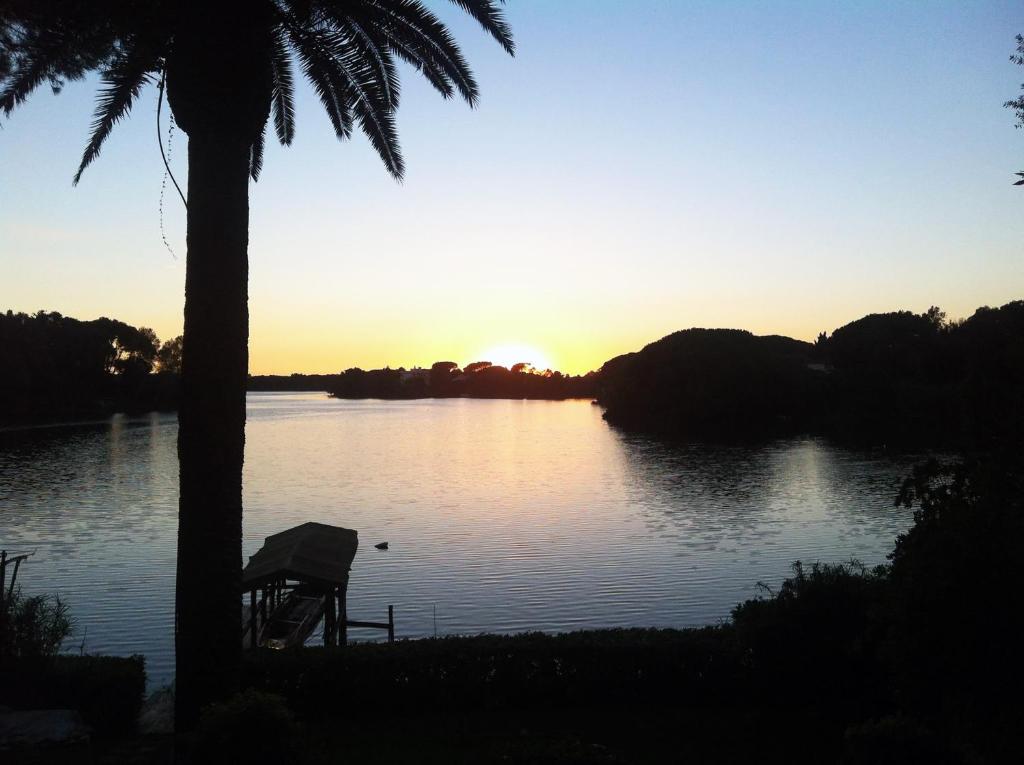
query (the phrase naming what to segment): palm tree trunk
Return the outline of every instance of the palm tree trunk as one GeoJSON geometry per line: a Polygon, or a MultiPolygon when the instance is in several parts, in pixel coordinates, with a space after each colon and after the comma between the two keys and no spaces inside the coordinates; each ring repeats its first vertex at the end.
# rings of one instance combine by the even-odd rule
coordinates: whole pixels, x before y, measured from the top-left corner
{"type": "Polygon", "coordinates": [[[247,277],[249,144],[216,130],[192,130],[189,134],[186,286],[178,447],[180,482],[175,641],[176,645],[176,718],[179,731],[193,726],[203,705],[228,696],[237,685],[240,660],[242,487],[248,342],[247,277]]]}

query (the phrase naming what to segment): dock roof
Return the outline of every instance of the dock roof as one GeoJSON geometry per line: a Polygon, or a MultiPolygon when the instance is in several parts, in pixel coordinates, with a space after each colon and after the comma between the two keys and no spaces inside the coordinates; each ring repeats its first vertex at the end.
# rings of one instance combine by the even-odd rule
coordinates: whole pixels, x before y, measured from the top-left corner
{"type": "Polygon", "coordinates": [[[358,534],[354,530],[313,522],[308,522],[282,532],[267,537],[263,547],[250,558],[242,573],[243,588],[247,590],[278,579],[286,578],[319,584],[342,585],[347,584],[348,574],[358,546],[358,534]]]}

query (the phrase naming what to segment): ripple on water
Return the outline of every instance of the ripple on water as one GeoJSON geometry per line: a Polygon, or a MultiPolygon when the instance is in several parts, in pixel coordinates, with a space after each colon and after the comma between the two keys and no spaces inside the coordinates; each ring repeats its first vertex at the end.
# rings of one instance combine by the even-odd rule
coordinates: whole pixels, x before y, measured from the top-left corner
{"type": "MultiPolygon", "coordinates": [[[[912,461],[842,450],[817,440],[794,439],[754,448],[672,447],[609,429],[589,401],[551,402],[456,400],[401,402],[331,400],[319,394],[250,394],[246,437],[244,555],[255,553],[265,536],[309,519],[358,529],[361,541],[348,592],[352,618],[381,619],[394,603],[399,637],[439,634],[640,626],[690,626],[720,621],[762,581],[779,583],[795,559],[880,563],[911,515],[891,505],[897,483],[912,461]],[[373,550],[374,542],[391,542],[387,552],[373,550]]],[[[28,592],[57,591],[71,605],[78,629],[66,648],[123,655],[145,653],[150,683],[165,684],[173,675],[173,613],[177,492],[176,417],[156,414],[74,426],[0,431],[0,547],[36,553],[19,577],[28,592]]],[[[379,633],[352,629],[352,638],[378,639],[379,633]]]]}

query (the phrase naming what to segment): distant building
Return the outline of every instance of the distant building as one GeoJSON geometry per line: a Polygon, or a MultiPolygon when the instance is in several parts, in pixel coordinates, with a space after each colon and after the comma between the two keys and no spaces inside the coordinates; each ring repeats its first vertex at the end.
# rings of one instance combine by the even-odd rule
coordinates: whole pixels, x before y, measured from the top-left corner
{"type": "Polygon", "coordinates": [[[422,380],[425,382],[429,382],[430,374],[430,369],[415,367],[410,370],[400,370],[401,380],[404,383],[414,380],[422,380]]]}

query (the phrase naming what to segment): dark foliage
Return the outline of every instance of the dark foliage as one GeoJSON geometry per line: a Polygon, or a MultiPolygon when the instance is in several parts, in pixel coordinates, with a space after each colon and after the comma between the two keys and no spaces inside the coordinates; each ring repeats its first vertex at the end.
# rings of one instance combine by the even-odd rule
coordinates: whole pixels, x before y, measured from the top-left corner
{"type": "Polygon", "coordinates": [[[130,733],[135,729],[145,689],[144,657],[74,656],[59,655],[48,660],[24,660],[6,664],[0,671],[0,688],[3,692],[4,704],[21,709],[53,709],[68,708],[78,710],[86,722],[101,736],[130,733]]]}
{"type": "Polygon", "coordinates": [[[951,750],[942,738],[921,723],[901,715],[895,715],[853,726],[848,729],[845,736],[845,747],[839,765],[959,765],[966,762],[961,755],[951,750]]]}
{"type": "Polygon", "coordinates": [[[880,654],[879,613],[886,583],[884,570],[869,571],[856,562],[836,565],[814,563],[808,570],[798,561],[794,566],[794,575],[766,599],[749,600],[737,606],[732,613],[738,641],[752,670],[765,703],[797,704],[805,698],[829,699],[829,711],[840,725],[849,720],[859,720],[883,713],[891,706],[884,662],[880,654]]]}
{"type": "Polygon", "coordinates": [[[1024,301],[1016,301],[995,309],[984,307],[962,322],[948,322],[936,307],[921,315],[906,312],[870,315],[837,329],[830,337],[822,333],[813,345],[779,337],[759,337],[737,330],[687,330],[670,335],[636,353],[611,359],[600,370],[600,397],[610,424],[677,437],[722,439],[775,436],[809,432],[872,445],[904,446],[933,445],[986,451],[997,448],[1024,428],[1024,301]]]}
{"type": "Polygon", "coordinates": [[[1019,561],[1024,557],[1024,459],[1020,447],[946,466],[933,461],[919,467],[904,485],[899,501],[916,507],[913,527],[898,539],[889,566],[869,571],[857,566],[814,566],[809,573],[798,565],[794,576],[769,598],[746,602],[733,611],[737,642],[748,657],[756,688],[783,689],[775,700],[793,704],[796,696],[808,694],[837,711],[851,728],[848,737],[847,762],[1010,762],[1024,745],[1024,707],[1016,693],[1024,678],[1018,639],[1024,624],[1018,605],[1024,580],[1019,561]]]}
{"type": "Polygon", "coordinates": [[[156,356],[156,367],[159,372],[177,375],[181,374],[183,340],[183,336],[179,336],[166,341],[160,346],[156,356]]]}
{"type": "Polygon", "coordinates": [[[176,403],[177,382],[173,375],[151,374],[158,354],[159,343],[153,331],[105,318],[81,321],[53,313],[39,312],[33,315],[9,312],[0,315],[0,422],[43,417],[92,416],[119,411],[134,412],[173,407],[176,403]]]}
{"type": "Polygon", "coordinates": [[[296,761],[296,730],[292,714],[281,697],[252,690],[246,690],[224,702],[211,705],[203,711],[191,747],[190,763],[216,765],[231,762],[267,762],[285,765],[296,761]]]}
{"type": "Polygon", "coordinates": [[[526,364],[516,364],[512,370],[484,362],[474,362],[461,371],[453,362],[437,362],[428,370],[383,369],[366,371],[356,368],[347,370],[331,380],[327,388],[330,394],[338,398],[352,398],[411,399],[431,397],[443,398],[452,397],[531,399],[546,399],[550,400],[593,397],[597,391],[597,377],[595,373],[579,376],[571,376],[549,370],[539,372],[532,370],[526,364]]]}
{"type": "Polygon", "coordinates": [[[612,424],[668,435],[683,434],[695,437],[724,438],[765,435],[797,431],[807,427],[809,414],[814,411],[814,395],[821,395],[813,373],[808,370],[811,345],[784,337],[757,337],[744,330],[692,329],[674,333],[634,353],[612,359],[601,368],[601,401],[607,408],[606,417],[612,424]]]}
{"type": "Polygon", "coordinates": [[[0,668],[8,661],[23,659],[40,659],[54,656],[65,639],[72,633],[73,625],[68,606],[57,595],[46,595],[24,596],[19,586],[15,587],[12,593],[8,587],[0,591],[0,668]]]}
{"type": "Polygon", "coordinates": [[[890,647],[895,683],[901,708],[963,742],[966,747],[995,761],[1023,745],[1024,707],[1015,691],[1024,681],[1019,639],[1024,623],[1019,605],[1024,582],[1020,563],[1024,556],[1024,453],[1019,436],[1016,446],[994,456],[949,466],[933,462],[919,468],[904,486],[900,501],[917,506],[913,527],[899,538],[891,556],[890,647]]]}
{"type": "Polygon", "coordinates": [[[372,714],[384,707],[396,713],[438,712],[558,709],[574,707],[682,706],[726,700],[736,691],[744,671],[720,629],[682,631],[668,630],[608,630],[548,635],[536,633],[514,636],[489,635],[399,642],[395,644],[354,644],[343,650],[313,648],[290,652],[258,652],[247,654],[243,672],[250,687],[284,695],[293,709],[307,716],[372,714]]]}
{"type": "Polygon", "coordinates": [[[336,382],[339,376],[335,375],[305,374],[295,373],[290,375],[252,375],[248,376],[247,390],[252,391],[277,392],[323,392],[328,390],[330,386],[336,382]]]}

